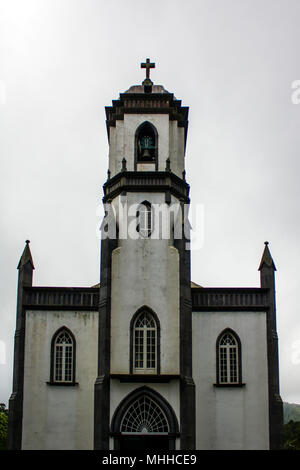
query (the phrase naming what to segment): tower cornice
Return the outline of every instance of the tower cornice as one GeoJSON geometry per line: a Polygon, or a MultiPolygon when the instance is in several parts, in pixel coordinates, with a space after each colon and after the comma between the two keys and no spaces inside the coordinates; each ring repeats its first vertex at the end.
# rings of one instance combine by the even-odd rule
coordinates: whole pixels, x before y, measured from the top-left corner
{"type": "Polygon", "coordinates": [[[125,191],[132,192],[163,192],[171,194],[179,198],[182,202],[189,203],[189,185],[182,179],[170,171],[123,171],[117,174],[106,182],[103,186],[104,193],[103,202],[107,202],[125,191]]]}
{"type": "Polygon", "coordinates": [[[179,127],[183,127],[185,130],[185,141],[187,136],[188,124],[188,118],[189,108],[181,105],[181,100],[177,100],[172,93],[167,92],[161,93],[133,93],[128,92],[120,94],[120,99],[112,101],[112,106],[105,107],[108,138],[110,134],[110,127],[115,127],[117,120],[124,120],[124,114],[168,114],[170,120],[177,121],[179,127]]]}

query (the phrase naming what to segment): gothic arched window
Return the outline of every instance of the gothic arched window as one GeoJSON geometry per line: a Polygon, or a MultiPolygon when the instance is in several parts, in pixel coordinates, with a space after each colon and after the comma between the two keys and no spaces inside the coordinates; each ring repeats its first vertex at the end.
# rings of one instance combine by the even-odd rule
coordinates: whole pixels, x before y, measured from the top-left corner
{"type": "Polygon", "coordinates": [[[139,310],[132,320],[131,325],[131,372],[136,373],[159,373],[159,344],[160,338],[159,323],[155,314],[150,312],[148,308],[144,308],[139,310]]]}
{"type": "Polygon", "coordinates": [[[152,212],[151,205],[148,201],[144,201],[144,202],[140,204],[137,213],[137,230],[139,233],[141,237],[146,238],[150,237],[152,230],[152,212]]]}
{"type": "Polygon", "coordinates": [[[231,330],[227,329],[220,334],[217,341],[217,346],[216,350],[217,354],[217,384],[222,385],[234,385],[241,384],[242,379],[241,374],[241,344],[239,339],[237,335],[231,330]]]}
{"type": "Polygon", "coordinates": [[[150,122],[146,121],[139,126],[136,132],[135,139],[135,157],[136,163],[157,163],[158,137],[157,132],[155,128],[150,122]]]}
{"type": "Polygon", "coordinates": [[[65,327],[58,330],[55,334],[52,339],[51,348],[51,362],[50,383],[75,383],[75,339],[72,333],[65,327]]]}
{"type": "Polygon", "coordinates": [[[140,433],[144,434],[153,433],[158,433],[163,434],[169,432],[169,426],[168,421],[163,411],[155,401],[151,397],[146,394],[143,394],[130,405],[123,417],[120,428],[121,433],[140,433]]]}

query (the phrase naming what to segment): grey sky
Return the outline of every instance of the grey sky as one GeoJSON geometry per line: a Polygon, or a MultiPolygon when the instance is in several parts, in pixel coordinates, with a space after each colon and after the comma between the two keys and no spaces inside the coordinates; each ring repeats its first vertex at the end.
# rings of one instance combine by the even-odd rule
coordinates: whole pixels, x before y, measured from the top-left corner
{"type": "Polygon", "coordinates": [[[148,57],[157,64],[150,76],[156,84],[161,84],[190,108],[186,166],[186,176],[191,188],[192,206],[203,203],[205,216],[203,248],[192,252],[192,280],[204,286],[259,286],[258,267],[266,239],[277,267],[276,274],[281,393],[283,400],[300,403],[300,329],[300,309],[297,302],[300,260],[299,183],[300,105],[291,103],[292,82],[300,78],[299,48],[300,38],[300,4],[298,0],[188,0],[184,2],[173,0],[110,0],[1,0],[0,5],[0,77],[1,231],[1,279],[0,340],[6,345],[6,357],[0,361],[0,402],[7,403],[11,392],[17,273],[16,267],[26,239],[30,239],[35,268],[34,285],[91,286],[99,281],[99,241],[96,236],[96,212],[102,196],[102,185],[106,179],[108,150],[104,108],[132,85],[141,83],[145,73],[139,64],[148,57]]]}

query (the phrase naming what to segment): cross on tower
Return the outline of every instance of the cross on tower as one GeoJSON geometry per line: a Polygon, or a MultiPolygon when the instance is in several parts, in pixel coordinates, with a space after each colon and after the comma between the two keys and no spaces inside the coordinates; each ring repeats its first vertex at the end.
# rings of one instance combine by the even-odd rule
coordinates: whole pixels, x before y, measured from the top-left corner
{"type": "Polygon", "coordinates": [[[151,59],[147,58],[145,63],[141,63],[141,68],[146,68],[146,80],[150,80],[150,70],[151,68],[155,68],[155,63],[150,63],[150,60],[151,59]]]}

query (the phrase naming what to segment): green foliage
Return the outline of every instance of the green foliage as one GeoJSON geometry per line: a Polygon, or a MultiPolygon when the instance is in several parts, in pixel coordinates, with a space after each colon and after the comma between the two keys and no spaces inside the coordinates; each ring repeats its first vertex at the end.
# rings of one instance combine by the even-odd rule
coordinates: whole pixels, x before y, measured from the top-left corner
{"type": "Polygon", "coordinates": [[[6,450],[7,448],[7,443],[8,423],[8,411],[5,406],[5,404],[1,403],[0,406],[0,450],[6,450]]]}
{"type": "Polygon", "coordinates": [[[300,421],[300,405],[298,404],[284,402],[283,405],[284,420],[284,424],[286,424],[290,422],[291,420],[294,421],[300,421]]]}
{"type": "Polygon", "coordinates": [[[291,420],[290,422],[284,425],[284,449],[287,450],[300,450],[300,422],[295,421],[297,422],[291,420]]]}

